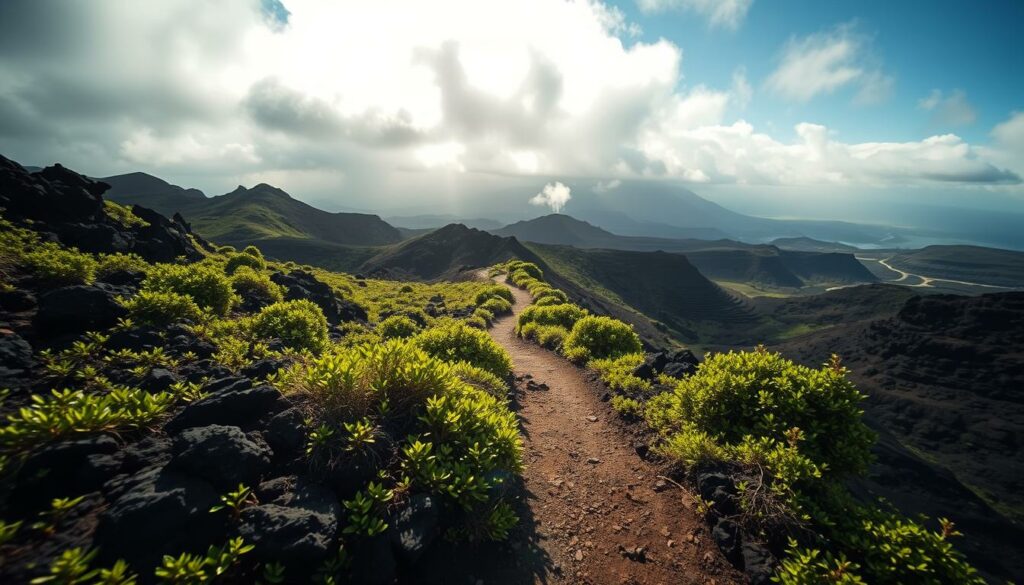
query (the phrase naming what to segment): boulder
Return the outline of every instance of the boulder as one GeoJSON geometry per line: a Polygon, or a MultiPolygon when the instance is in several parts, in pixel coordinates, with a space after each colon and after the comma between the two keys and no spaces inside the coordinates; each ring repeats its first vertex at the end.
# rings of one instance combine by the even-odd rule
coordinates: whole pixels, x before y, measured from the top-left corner
{"type": "Polygon", "coordinates": [[[243,375],[253,379],[265,379],[269,376],[275,373],[280,369],[286,365],[284,360],[269,358],[265,358],[256,361],[245,367],[240,371],[243,375]]]}
{"type": "Polygon", "coordinates": [[[723,518],[717,522],[712,531],[712,537],[725,557],[734,565],[739,565],[742,561],[742,537],[739,526],[736,522],[723,518]]]}
{"type": "Polygon", "coordinates": [[[148,374],[143,379],[140,384],[140,387],[150,393],[155,393],[165,391],[180,380],[179,376],[164,368],[152,368],[148,374]]]}
{"type": "Polygon", "coordinates": [[[269,466],[272,453],[269,447],[248,437],[237,426],[208,425],[204,427],[188,428],[174,438],[172,457],[167,467],[206,480],[220,492],[226,492],[235,489],[240,483],[250,485],[256,482],[269,466]]]}
{"type": "Polygon", "coordinates": [[[307,431],[305,421],[305,417],[299,409],[291,408],[277,414],[269,421],[265,434],[265,439],[278,457],[289,458],[301,452],[307,440],[307,431]]]}
{"type": "Polygon", "coordinates": [[[0,329],[0,385],[6,387],[13,386],[16,380],[25,376],[35,365],[31,345],[15,332],[7,329],[0,329]]]}
{"type": "Polygon", "coordinates": [[[271,280],[285,288],[286,292],[285,296],[286,300],[308,300],[319,306],[330,324],[335,325],[342,322],[353,321],[365,322],[367,318],[366,310],[356,304],[338,297],[329,285],[317,279],[313,274],[299,270],[288,273],[277,272],[271,275],[271,280]]]}
{"type": "Polygon", "coordinates": [[[416,494],[410,498],[408,502],[394,514],[388,531],[394,553],[401,561],[413,566],[438,536],[440,513],[439,504],[436,499],[429,495],[423,494],[416,494]]]}
{"type": "Polygon", "coordinates": [[[125,349],[137,352],[146,351],[163,345],[163,339],[157,330],[149,327],[136,326],[129,329],[123,329],[111,333],[105,346],[113,350],[121,350],[125,349]]]}
{"type": "Polygon", "coordinates": [[[104,434],[90,437],[60,442],[45,446],[27,458],[18,471],[11,499],[11,510],[38,510],[46,506],[54,498],[80,495],[98,490],[105,482],[117,473],[121,465],[121,458],[117,453],[120,445],[111,437],[104,434]]]}
{"type": "Polygon", "coordinates": [[[334,494],[328,489],[298,477],[287,477],[265,482],[256,491],[261,503],[243,510],[235,529],[238,536],[243,537],[247,543],[254,544],[256,558],[270,562],[283,562],[286,566],[300,568],[319,564],[334,551],[341,513],[341,509],[334,494]]]}
{"type": "Polygon", "coordinates": [[[142,473],[126,478],[109,494],[112,499],[111,505],[100,517],[94,541],[99,548],[104,561],[108,563],[121,557],[136,567],[153,567],[166,554],[177,555],[186,550],[199,551],[212,544],[219,544],[224,540],[223,519],[209,513],[210,508],[219,502],[219,491],[203,480],[153,466],[142,473]]]}
{"type": "Polygon", "coordinates": [[[107,329],[114,326],[120,318],[125,316],[127,311],[116,299],[124,292],[116,287],[98,283],[93,285],[73,285],[52,290],[43,294],[39,300],[39,308],[35,320],[35,324],[39,331],[45,335],[68,334],[78,334],[90,331],[107,329]]]}
{"type": "Polygon", "coordinates": [[[278,390],[267,384],[242,390],[222,389],[188,405],[164,426],[166,431],[173,432],[186,428],[215,424],[247,426],[272,410],[281,395],[278,390]]]}
{"type": "Polygon", "coordinates": [[[0,291],[0,309],[14,313],[28,310],[37,306],[37,297],[28,291],[21,289],[12,289],[0,291]]]}
{"type": "Polygon", "coordinates": [[[744,570],[752,585],[767,585],[772,583],[772,577],[775,571],[776,562],[774,557],[765,545],[747,542],[742,545],[742,558],[744,570]]]}

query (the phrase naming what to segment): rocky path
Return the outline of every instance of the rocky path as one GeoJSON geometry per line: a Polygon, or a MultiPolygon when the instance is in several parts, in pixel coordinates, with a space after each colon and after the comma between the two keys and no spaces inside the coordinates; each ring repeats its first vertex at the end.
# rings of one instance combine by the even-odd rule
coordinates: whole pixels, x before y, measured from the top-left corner
{"type": "Polygon", "coordinates": [[[514,336],[515,318],[532,300],[526,292],[512,287],[515,296],[514,315],[499,319],[489,333],[510,352],[515,366],[516,384],[515,403],[521,422],[524,447],[523,528],[510,540],[515,560],[505,567],[493,566],[479,574],[477,583],[545,583],[636,584],[735,583],[741,579],[723,558],[683,491],[657,479],[658,470],[638,456],[628,433],[616,422],[614,410],[600,399],[605,389],[591,375],[550,351],[514,336]]]}

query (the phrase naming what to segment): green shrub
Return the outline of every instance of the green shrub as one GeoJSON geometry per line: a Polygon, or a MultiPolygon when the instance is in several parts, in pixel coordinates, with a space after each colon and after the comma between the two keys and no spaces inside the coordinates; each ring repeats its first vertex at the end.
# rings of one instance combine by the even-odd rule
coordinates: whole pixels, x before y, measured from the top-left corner
{"type": "Polygon", "coordinates": [[[535,323],[539,325],[556,325],[570,331],[577,321],[587,316],[589,312],[576,305],[568,304],[551,306],[540,306],[532,305],[523,310],[518,317],[516,330],[517,334],[521,334],[522,327],[529,323],[535,323]]]}
{"type": "Polygon", "coordinates": [[[450,321],[422,332],[414,338],[415,343],[430,355],[449,362],[465,361],[484,369],[501,378],[507,377],[511,369],[511,360],[505,350],[491,339],[487,333],[456,321],[450,321]]]}
{"type": "Polygon", "coordinates": [[[252,245],[248,245],[243,249],[242,253],[258,258],[262,259],[264,258],[261,251],[256,246],[252,245]]]}
{"type": "MultiPolygon", "coordinates": [[[[836,363],[819,369],[799,366],[775,353],[756,351],[720,353],[709,356],[695,374],[678,382],[674,390],[660,397],[659,408],[669,414],[668,427],[689,425],[715,436],[724,444],[737,445],[747,436],[764,437],[785,444],[792,443],[792,429],[799,429],[799,451],[830,474],[837,475],[863,472],[870,459],[870,448],[876,437],[862,422],[860,404],[864,397],[846,377],[846,370],[836,363]]],[[[657,424],[664,430],[665,421],[657,424]]]]}
{"type": "Polygon", "coordinates": [[[603,381],[611,388],[616,391],[635,395],[649,392],[651,388],[651,382],[633,375],[633,371],[644,362],[645,356],[641,353],[631,353],[616,358],[596,359],[590,361],[587,365],[599,372],[603,381]]]}
{"type": "Polygon", "coordinates": [[[488,324],[486,320],[482,317],[477,315],[472,315],[462,320],[464,324],[475,329],[481,330],[485,330],[488,328],[488,324]]]}
{"type": "Polygon", "coordinates": [[[125,271],[146,273],[150,265],[141,257],[135,254],[127,254],[116,253],[100,255],[96,276],[101,279],[106,276],[119,271],[125,271]]]}
{"type": "Polygon", "coordinates": [[[643,405],[635,399],[620,395],[612,396],[610,403],[612,407],[621,415],[626,418],[642,418],[643,412],[643,405]]]}
{"type": "Polygon", "coordinates": [[[258,298],[266,304],[282,301],[284,297],[283,287],[273,282],[266,273],[258,272],[246,265],[241,265],[235,270],[230,279],[233,290],[238,294],[244,297],[251,296],[258,298]]]}
{"type": "MultiPolygon", "coordinates": [[[[595,359],[613,358],[642,351],[642,345],[638,336],[633,330],[631,326],[618,320],[602,316],[587,316],[577,321],[564,342],[564,347],[574,354],[574,358],[580,361],[580,356],[586,355],[588,359],[595,359]]],[[[567,306],[565,305],[556,305],[550,309],[567,306]]]]}
{"type": "Polygon", "coordinates": [[[158,264],[150,269],[143,284],[145,290],[164,292],[173,292],[189,296],[202,308],[209,310],[216,315],[222,316],[227,314],[235,300],[231,282],[223,272],[215,266],[199,263],[190,265],[158,264]]]}
{"type": "Polygon", "coordinates": [[[80,252],[73,248],[65,249],[52,242],[47,242],[23,255],[21,264],[35,279],[50,286],[60,286],[89,283],[94,279],[97,267],[97,261],[90,255],[80,252]]]}
{"type": "Polygon", "coordinates": [[[148,290],[142,290],[136,295],[123,303],[131,320],[136,323],[160,327],[184,321],[197,322],[201,320],[203,312],[191,297],[172,292],[163,292],[148,290]]]}
{"type": "Polygon", "coordinates": [[[507,269],[510,273],[519,271],[536,280],[543,280],[543,271],[534,263],[522,261],[512,261],[507,264],[507,269]]]}
{"type": "Polygon", "coordinates": [[[420,330],[420,326],[412,319],[404,315],[393,315],[379,322],[376,328],[376,332],[382,339],[405,338],[413,336],[420,330]]]}
{"type": "Polygon", "coordinates": [[[263,271],[266,267],[266,263],[262,256],[257,249],[255,255],[247,252],[237,253],[230,255],[225,265],[225,272],[230,275],[234,273],[239,267],[248,267],[258,272],[263,271]]]}
{"type": "Polygon", "coordinates": [[[488,299],[479,305],[479,308],[489,311],[494,315],[499,315],[510,314],[512,311],[512,304],[504,298],[495,297],[488,299]]]}
{"type": "Polygon", "coordinates": [[[488,325],[494,321],[495,315],[491,312],[486,309],[482,308],[476,308],[472,314],[472,317],[479,317],[488,325]]]}
{"type": "Polygon", "coordinates": [[[288,348],[318,352],[322,350],[328,339],[327,321],[320,307],[310,301],[301,300],[278,302],[264,308],[253,317],[251,325],[253,333],[261,339],[279,338],[288,348]]]}
{"type": "Polygon", "coordinates": [[[551,288],[539,291],[534,296],[534,304],[559,304],[568,302],[568,297],[563,291],[551,288]]]}
{"type": "Polygon", "coordinates": [[[30,404],[7,416],[6,424],[0,427],[0,446],[6,449],[23,450],[35,448],[45,442],[59,440],[78,435],[140,428],[152,422],[165,413],[176,400],[176,396],[170,392],[149,393],[143,390],[116,387],[106,394],[88,394],[81,390],[53,390],[49,395],[39,394],[32,395],[30,404]]]}
{"type": "Polygon", "coordinates": [[[569,332],[567,329],[557,325],[539,325],[536,323],[530,323],[524,328],[523,337],[531,339],[547,349],[556,350],[561,348],[569,332]]]}
{"type": "Polygon", "coordinates": [[[501,379],[490,372],[466,362],[459,362],[452,365],[452,374],[467,384],[484,391],[497,398],[503,399],[507,394],[509,389],[507,384],[501,379]]]}
{"type": "Polygon", "coordinates": [[[151,225],[133,213],[132,209],[109,200],[104,200],[104,205],[107,215],[125,227],[131,228],[134,227],[145,227],[151,225]]]}
{"type": "Polygon", "coordinates": [[[511,305],[514,301],[514,297],[511,290],[504,286],[498,285],[493,285],[478,293],[474,299],[474,304],[478,305],[482,305],[489,300],[497,298],[498,299],[503,299],[511,305]]]}

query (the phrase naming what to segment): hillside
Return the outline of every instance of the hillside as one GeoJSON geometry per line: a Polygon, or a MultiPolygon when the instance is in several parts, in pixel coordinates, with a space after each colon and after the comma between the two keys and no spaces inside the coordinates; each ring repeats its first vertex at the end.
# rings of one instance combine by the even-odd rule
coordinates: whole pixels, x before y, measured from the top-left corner
{"type": "Polygon", "coordinates": [[[586,250],[563,246],[528,244],[528,248],[534,252],[560,275],[573,282],[577,287],[585,289],[606,300],[622,304],[664,324],[679,340],[696,341],[700,338],[699,329],[725,327],[754,322],[756,318],[742,302],[706,278],[683,255],[660,252],[642,252],[611,250],[586,250]]]}
{"type": "Polygon", "coordinates": [[[909,251],[896,251],[887,262],[893,267],[914,274],[920,274],[931,278],[980,283],[1010,287],[1024,288],[1024,252],[976,246],[954,245],[937,245],[909,251]]]}
{"type": "Polygon", "coordinates": [[[710,279],[780,288],[798,288],[811,284],[839,284],[876,282],[876,278],[850,254],[779,250],[776,246],[753,245],[731,240],[718,240],[680,239],[622,236],[564,214],[552,214],[512,224],[493,232],[503,236],[514,236],[522,241],[544,244],[573,246],[579,248],[601,248],[635,251],[660,251],[682,253],[706,276],[710,279]]]}
{"type": "Polygon", "coordinates": [[[808,364],[821,364],[832,352],[841,355],[860,389],[869,396],[865,409],[870,420],[907,449],[889,448],[868,487],[910,510],[952,518],[967,535],[964,546],[982,569],[1007,577],[1024,573],[1024,564],[1009,543],[1021,541],[1024,516],[1024,398],[1019,391],[1024,382],[1024,293],[999,293],[973,297],[937,295],[910,298],[895,316],[835,327],[779,344],[778,349],[808,364]],[[911,471],[924,466],[928,473],[911,471]]]}
{"type": "Polygon", "coordinates": [[[165,214],[180,213],[200,235],[218,243],[239,246],[257,244],[273,257],[336,269],[351,269],[373,254],[360,247],[392,244],[404,239],[403,234],[376,215],[356,213],[332,213],[321,210],[293,198],[283,190],[266,184],[259,184],[249,189],[241,186],[226,195],[208,198],[195,189],[183,189],[143,173],[134,173],[109,178],[111,199],[126,204],[139,204],[165,214]]]}

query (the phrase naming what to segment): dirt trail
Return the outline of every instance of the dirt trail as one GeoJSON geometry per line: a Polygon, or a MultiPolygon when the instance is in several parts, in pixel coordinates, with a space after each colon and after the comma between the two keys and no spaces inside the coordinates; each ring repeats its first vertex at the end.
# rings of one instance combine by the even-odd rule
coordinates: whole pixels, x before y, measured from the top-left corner
{"type": "Polygon", "coordinates": [[[515,366],[516,383],[515,404],[521,423],[524,451],[524,531],[531,533],[514,535],[510,546],[521,551],[515,569],[477,574],[482,583],[551,583],[636,584],[730,583],[742,581],[721,555],[700,518],[685,502],[684,492],[668,483],[656,487],[658,470],[635,453],[631,436],[617,423],[614,410],[600,399],[604,388],[587,373],[552,352],[514,336],[515,316],[532,301],[526,292],[510,287],[515,296],[514,315],[498,319],[489,333],[510,352],[515,366]],[[522,565],[532,565],[526,575],[522,565]]]}

